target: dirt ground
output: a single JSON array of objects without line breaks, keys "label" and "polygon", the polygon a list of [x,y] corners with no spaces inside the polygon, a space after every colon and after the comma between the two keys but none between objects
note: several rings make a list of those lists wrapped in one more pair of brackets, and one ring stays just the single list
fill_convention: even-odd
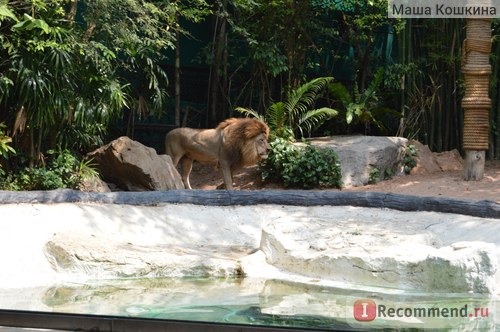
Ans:
[{"label": "dirt ground", "polygon": [[[438,196],[460,198],[475,200],[489,200],[500,203],[500,161],[486,161],[484,178],[479,181],[463,181],[463,170],[441,171],[423,174],[402,175],[370,185],[359,187],[344,188],[343,191],[354,191],[385,192],[424,196]],[[193,189],[215,190],[223,184],[221,172],[212,166],[195,163],[190,179]],[[287,189],[275,184],[261,182],[257,166],[255,166],[246,168],[236,173],[234,177],[235,189],[240,190]],[[338,189],[325,189],[329,191]]]}]

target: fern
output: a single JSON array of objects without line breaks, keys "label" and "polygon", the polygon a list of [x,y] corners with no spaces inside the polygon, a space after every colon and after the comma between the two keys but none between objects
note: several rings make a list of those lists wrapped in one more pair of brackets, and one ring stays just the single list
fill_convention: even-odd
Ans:
[{"label": "fern", "polygon": [[320,95],[328,86],[333,81],[333,77],[319,77],[304,84],[289,93],[286,101],[277,102],[269,106],[264,117],[253,110],[239,107],[237,111],[247,116],[253,116],[266,122],[270,127],[272,136],[279,137],[289,140],[294,140],[294,133],[299,133],[303,137],[304,131],[311,132],[329,118],[336,116],[339,113],[333,109],[325,107],[318,109],[312,109],[316,101]]},{"label": "fern", "polygon": [[373,79],[364,91],[360,91],[355,83],[352,93],[341,83],[336,82],[329,85],[329,91],[331,95],[339,101],[343,106],[340,110],[348,125],[363,123],[365,126],[365,131],[368,131],[368,127],[372,124],[376,126],[380,132],[386,134],[388,131],[381,120],[379,118],[386,115],[397,118],[402,117],[398,111],[382,106],[377,94],[383,82],[384,76],[384,68],[379,68],[375,73]]},{"label": "fern", "polygon": [[298,127],[300,131],[302,136],[304,137],[303,128],[310,132],[312,131],[320,125],[326,120],[335,116],[338,115],[338,111],[326,107],[317,109],[311,110],[302,115],[298,121]]},{"label": "fern", "polygon": [[264,117],[259,114],[255,111],[251,109],[241,107],[237,107],[235,110],[241,113],[247,117],[254,117],[260,120],[264,121],[265,119]]},{"label": "fern", "polygon": [[346,87],[346,86],[339,82],[335,82],[331,84],[330,84],[328,88],[331,95],[341,101],[343,105],[347,105],[353,102],[353,100],[349,91]]}]

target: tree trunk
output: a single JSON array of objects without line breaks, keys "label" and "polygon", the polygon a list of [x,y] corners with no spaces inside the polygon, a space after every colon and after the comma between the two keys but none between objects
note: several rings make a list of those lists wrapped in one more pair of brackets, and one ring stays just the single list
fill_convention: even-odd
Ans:
[{"label": "tree trunk", "polygon": [[219,105],[219,98],[221,94],[221,88],[223,84],[221,81],[221,68],[223,71],[223,60],[224,50],[226,47],[226,24],[227,20],[225,16],[227,5],[227,0],[220,3],[219,14],[216,21],[214,34],[213,61],[211,72],[210,92],[209,96],[210,100],[209,107],[210,111],[209,122],[209,126],[214,126],[222,119],[218,111]]},{"label": "tree trunk", "polygon": [[481,180],[484,174],[485,158],[485,151],[467,150],[465,158],[465,172],[464,176],[466,180]]},{"label": "tree trunk", "polygon": [[462,100],[462,105],[464,112],[463,145],[466,156],[466,163],[464,166],[464,180],[478,180],[482,179],[484,172],[485,151],[488,150],[489,134],[489,111],[491,108],[491,100],[489,97],[489,86],[491,70],[491,66],[489,62],[489,57],[491,50],[491,19],[467,19],[467,35],[463,45],[464,59],[462,69],[465,79],[465,94]]},{"label": "tree trunk", "polygon": [[73,0],[71,3],[71,5],[69,13],[68,12],[67,18],[69,22],[71,27],[73,27],[75,22],[76,15],[78,6],[78,0]]},{"label": "tree trunk", "polygon": [[0,201],[4,204],[36,203],[43,204],[68,203],[83,202],[88,203],[141,205],[148,206],[166,203],[173,204],[189,204],[209,206],[248,206],[262,204],[268,204],[290,206],[350,206],[403,211],[423,211],[460,214],[485,218],[500,218],[500,210],[497,203],[486,200],[474,200],[440,197],[423,197],[390,193],[372,192],[355,192],[312,190],[269,190],[257,191],[237,190],[233,191],[221,190],[171,190],[163,191],[88,193],[70,190],[62,191],[21,191],[17,192],[7,191],[0,191]]}]

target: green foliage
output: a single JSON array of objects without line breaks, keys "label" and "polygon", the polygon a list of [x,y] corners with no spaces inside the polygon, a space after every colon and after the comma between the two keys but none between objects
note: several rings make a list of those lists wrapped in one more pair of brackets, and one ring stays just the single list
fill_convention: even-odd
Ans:
[{"label": "green foliage", "polygon": [[[177,18],[174,14],[176,7],[168,2],[125,0],[75,1],[57,0],[27,2],[21,1],[9,2],[0,6],[0,55],[5,61],[0,62],[0,102],[7,113],[6,117],[14,134],[29,134],[31,145],[28,151],[33,151],[32,160],[42,151],[59,146],[80,150],[88,150],[101,143],[110,122],[121,116],[124,109],[138,110],[142,114],[149,112],[162,112],[166,103],[168,78],[160,63],[165,60],[167,50],[173,48],[175,35],[171,26]],[[76,16],[84,18],[77,21]]]},{"label": "green foliage", "polygon": [[[228,56],[217,61],[213,47],[207,47],[200,58],[206,63],[214,66],[212,70],[225,69],[219,71],[221,76],[220,83],[223,87],[226,83],[235,89],[229,94],[232,105],[251,105],[260,112],[268,107],[269,100],[283,100],[289,92],[307,80],[309,75],[321,76],[326,72],[331,73],[331,63],[326,64],[321,57],[334,48],[332,41],[338,34],[339,27],[331,17],[326,17],[325,12],[312,6],[310,1],[285,0],[281,1],[255,0],[231,0],[226,2],[216,1],[216,7],[225,9],[217,15],[217,21],[226,21],[230,27],[226,36],[218,36],[216,31],[213,38],[215,46],[228,52]],[[242,75],[242,68],[249,69],[249,75]],[[218,46],[217,39],[228,41]],[[229,95],[225,90],[222,94],[225,99]]]},{"label": "green foliage", "polygon": [[374,167],[373,167],[370,172],[368,182],[370,184],[375,184],[379,182],[381,178],[380,170],[378,168]]},{"label": "green foliage", "polygon": [[[402,117],[397,135],[417,140],[428,146],[433,151],[437,152],[460,148],[462,141],[463,112],[460,102],[463,96],[464,81],[461,77],[461,69],[463,58],[462,42],[466,36],[466,19],[456,19],[452,20],[404,20],[404,29],[397,35],[399,48],[398,59],[399,66],[389,69],[399,76],[399,98]],[[499,51],[492,49],[492,54]],[[397,84],[397,79],[392,81]]]},{"label": "green foliage", "polygon": [[20,190],[49,190],[61,188],[65,188],[64,184],[61,178],[54,170],[41,167],[37,167],[33,168],[27,168],[19,173],[16,178],[12,185],[13,187],[9,189],[11,190],[15,189]]},{"label": "green foliage", "polygon": [[[0,124],[0,157],[7,159],[10,154],[14,154],[16,153],[15,149],[11,146],[12,140],[12,138],[8,136],[4,133],[4,129],[6,128],[5,124],[1,123]],[[1,163],[0,165],[0,170],[1,168]]]},{"label": "green foliage", "polygon": [[371,1],[347,0],[311,0],[311,4],[315,7],[319,9],[326,10],[337,10],[349,13],[355,12],[358,9],[366,10],[368,3],[372,5]]},{"label": "green foliage", "polygon": [[103,66],[110,69],[122,80],[130,82],[129,108],[140,115],[146,115],[150,113],[160,114],[167,102],[167,96],[168,77],[161,64],[166,58],[166,51],[174,48],[175,32],[177,16],[177,6],[168,2],[125,0],[102,0],[98,1],[85,1],[86,8],[83,14],[87,27],[84,36],[89,38],[89,46],[95,45],[103,51],[110,57],[109,61],[100,57]]},{"label": "green foliage", "polygon": [[376,126],[382,133],[387,133],[387,129],[384,124],[379,118],[385,114],[400,118],[400,114],[395,110],[382,106],[378,95],[383,82],[384,74],[383,68],[379,68],[375,74],[373,79],[367,88],[363,91],[359,91],[356,84],[351,94],[346,86],[339,82],[335,82],[329,85],[329,90],[332,96],[340,101],[343,107],[343,114],[348,125],[359,123],[365,124],[366,131],[371,124]]},{"label": "green foliage", "polygon": [[48,156],[48,161],[46,166],[34,167],[28,167],[21,170],[15,174],[9,174],[6,178],[4,173],[0,178],[0,189],[5,190],[50,190],[64,188],[78,189],[85,178],[94,177],[98,176],[97,170],[93,169],[90,161],[81,161],[73,154],[67,150],[61,150],[57,151],[51,150],[47,152]]},{"label": "green foliage", "polygon": [[403,169],[406,174],[409,174],[411,170],[412,169],[416,166],[417,162],[416,163],[416,158],[418,151],[415,145],[411,144],[407,146],[405,150],[405,154],[403,158]]},{"label": "green foliage", "polygon": [[[205,0],[185,0],[181,1],[176,1],[170,5],[177,6],[174,11],[177,13],[183,18],[188,21],[193,22],[199,22],[203,20],[212,13],[211,7],[209,3]],[[189,34],[189,31],[183,31],[184,33]],[[180,22],[175,22],[178,24]]]},{"label": "green foliage", "polygon": [[319,77],[308,82],[291,91],[285,101],[275,103],[268,107],[265,115],[261,116],[256,112],[249,109],[238,107],[236,110],[248,116],[249,115],[257,117],[266,122],[269,126],[271,131],[272,137],[279,137],[288,140],[294,139],[295,133],[299,133],[302,138],[305,131],[309,133],[328,119],[336,116],[338,112],[336,110],[326,107],[316,109],[312,109],[316,101],[321,95],[328,85],[333,79],[332,77]]},{"label": "green foliage", "polygon": [[395,20],[387,17],[387,0],[368,1],[348,0],[311,0],[312,6],[317,10],[327,13],[340,29],[338,35],[335,39],[348,46],[348,54],[343,53],[333,48],[330,56],[339,60],[352,70],[353,79],[362,92],[366,87],[376,68],[382,65],[386,66],[391,63],[394,58],[392,45],[395,37],[394,32],[400,31],[404,25],[404,20]]},{"label": "green foliage", "polygon": [[15,149],[11,147],[12,138],[8,136],[4,133],[4,130],[6,126],[2,123],[0,123],[0,181],[1,183],[1,179],[5,176],[5,171],[3,170],[2,163],[2,159],[6,159],[11,155],[16,153]]},{"label": "green foliage", "polygon": [[236,38],[244,42],[249,54],[247,61],[251,60],[254,72],[269,75],[271,79],[283,74],[286,90],[296,87],[304,76],[304,71],[308,65],[307,53],[319,51],[310,45],[315,36],[324,36],[336,29],[326,25],[318,19],[322,12],[314,9],[309,1],[300,1],[290,0],[278,1],[256,0],[251,1],[233,0],[234,12],[229,19],[232,29],[236,33]]},{"label": "green foliage", "polygon": [[337,154],[332,149],[321,149],[306,143],[304,148],[296,146],[292,143],[281,138],[277,138],[270,143],[271,147],[269,158],[265,160],[261,166],[263,180],[269,180],[281,182],[287,187],[291,187],[307,189],[318,187],[334,187],[341,188],[342,184],[341,179],[341,172],[340,165]]},{"label": "green foliage", "polygon": [[273,181],[284,182],[283,174],[288,170],[294,167],[294,163],[298,158],[300,154],[299,148],[289,141],[279,137],[277,137],[270,142],[270,152],[267,159],[262,162],[260,166],[263,181]]},{"label": "green foliage", "polygon": [[4,20],[5,19],[10,19],[15,21],[19,21],[18,20],[15,14],[9,8],[7,4],[3,3],[1,4],[0,5],[0,22]]}]

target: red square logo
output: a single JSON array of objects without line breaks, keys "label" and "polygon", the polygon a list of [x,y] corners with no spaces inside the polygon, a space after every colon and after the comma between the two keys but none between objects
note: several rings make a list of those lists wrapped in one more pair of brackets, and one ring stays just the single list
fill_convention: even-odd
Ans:
[{"label": "red square logo", "polygon": [[373,321],[376,317],[376,305],[374,301],[369,299],[361,299],[354,302],[353,311],[354,318],[358,321]]}]

